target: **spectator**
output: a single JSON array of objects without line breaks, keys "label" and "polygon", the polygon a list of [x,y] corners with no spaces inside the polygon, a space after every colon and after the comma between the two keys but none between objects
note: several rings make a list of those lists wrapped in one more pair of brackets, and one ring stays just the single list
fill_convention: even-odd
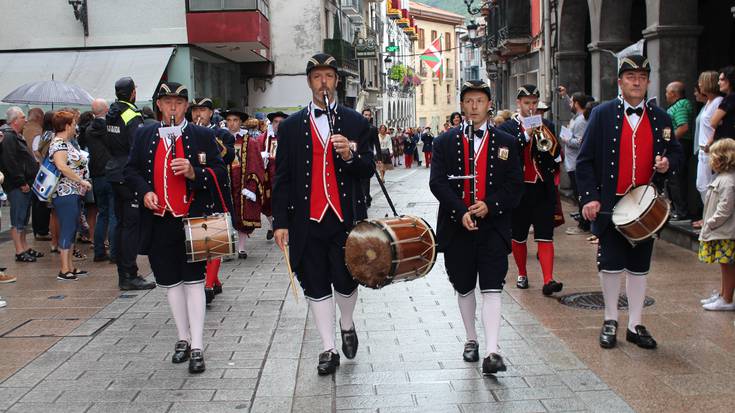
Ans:
[{"label": "spectator", "polygon": [[155,116],[154,112],[150,106],[144,106],[141,110],[141,114],[144,120],[143,121],[143,125],[146,126],[151,124],[155,124],[159,123]]},{"label": "spectator", "polygon": [[38,170],[38,163],[32,154],[26,141],[21,133],[26,122],[26,116],[20,108],[15,106],[9,108],[6,113],[7,125],[3,126],[2,157],[3,174],[5,175],[5,187],[10,202],[11,228],[11,234],[15,249],[15,257],[17,262],[34,262],[44,254],[27,247],[25,228],[28,222],[31,204],[31,188]]},{"label": "spectator", "polygon": [[687,219],[688,211],[686,200],[686,183],[685,178],[687,174],[687,165],[689,161],[689,149],[692,145],[692,131],[690,127],[693,117],[694,108],[692,104],[685,96],[685,84],[679,81],[669,83],[666,88],[666,100],[669,105],[667,112],[671,118],[673,128],[672,137],[680,141],[684,154],[683,161],[677,171],[673,171],[667,182],[667,187],[673,208],[673,213],[670,220],[677,221]]},{"label": "spectator", "polygon": [[28,118],[26,123],[24,126],[22,133],[25,140],[32,143],[35,137],[41,135],[43,129],[44,111],[40,108],[31,108],[28,113]]},{"label": "spectator", "polygon": [[[378,134],[378,130],[373,123],[373,114],[371,108],[364,108],[361,113],[364,118],[370,123],[370,130],[369,134],[370,138],[370,145],[371,151],[375,152],[376,166],[378,170],[381,169],[382,159],[380,156],[380,146]],[[361,179],[361,184],[367,208],[371,208],[372,198],[370,192],[370,183],[372,176],[369,178],[365,178]]]},{"label": "spectator", "polygon": [[450,115],[449,121],[450,123],[450,128],[458,127],[462,122],[462,117],[461,113],[457,112],[455,112]]},{"label": "spectator", "polygon": [[446,132],[451,129],[451,124],[449,122],[445,122],[443,126],[443,132]]},{"label": "spectator", "polygon": [[425,168],[430,168],[433,150],[433,140],[434,138],[431,132],[431,127],[427,126],[424,130],[424,132],[421,136],[421,141],[423,142],[423,146],[422,150],[424,155],[425,161]]},{"label": "spectator", "polygon": [[[40,241],[48,241],[52,239],[49,233],[50,210],[48,204],[31,195],[31,222],[35,240]],[[24,127],[23,131],[23,135],[26,142],[31,142],[31,147],[34,155],[39,163],[43,160],[38,156],[38,146],[44,133],[45,119],[45,115],[42,109],[38,108],[33,108],[29,110],[28,121]]]},{"label": "spectator", "polygon": [[61,260],[61,269],[57,276],[58,280],[77,280],[79,275],[83,275],[88,272],[72,267],[72,250],[79,222],[81,200],[86,192],[92,189],[92,185],[88,180],[87,158],[70,142],[75,136],[76,125],[74,121],[75,116],[72,112],[61,110],[54,114],[53,123],[55,135],[49,147],[49,155],[62,175],[60,179],[52,202],[59,222],[59,245]]},{"label": "spectator", "polygon": [[[696,138],[699,147],[696,186],[703,202],[705,198],[708,187],[713,178],[709,164],[709,156],[707,152],[707,148],[715,131],[711,121],[723,99],[719,94],[718,79],[718,73],[714,71],[706,71],[700,74],[698,81],[698,85],[701,92],[707,99],[699,117],[699,123],[697,124],[698,134]],[[701,228],[702,220],[691,223],[694,228]]]},{"label": "spectator", "polygon": [[392,138],[385,124],[381,124],[379,128],[378,137],[380,145],[381,154],[382,160],[382,168],[380,168],[380,174],[381,180],[384,180],[385,173],[386,169],[393,166],[392,160],[393,158],[393,143]]},{"label": "spectator", "polygon": [[[590,101],[585,105],[584,114],[583,114],[585,122],[589,121],[590,116],[593,109],[601,103],[597,101]],[[590,235],[587,239],[590,243],[595,244],[600,243],[595,235]],[[581,215],[579,219],[584,219]],[[589,98],[592,99],[592,97]],[[576,179],[576,173],[575,176]]]},{"label": "spectator", "polygon": [[401,139],[403,142],[404,153],[405,163],[405,168],[407,169],[411,168],[414,159],[415,143],[413,139],[413,132],[411,128],[407,128],[403,134],[402,133]]},{"label": "spectator", "polygon": [[[106,133],[106,115],[109,109],[107,103],[104,99],[97,99],[92,102],[92,110],[94,118],[85,130],[83,141],[90,153],[89,168],[95,202],[98,210],[97,221],[93,234],[94,244],[94,263],[109,260],[114,262],[116,253],[115,230],[117,223],[114,211],[114,195],[111,183],[107,181],[105,174],[105,167],[111,156],[105,143]],[[105,247],[105,240],[109,240],[109,255]]]},{"label": "spectator", "polygon": [[[0,284],[12,283],[16,281],[16,277],[11,275],[5,274],[4,272],[5,268],[0,268]],[[5,301],[1,296],[0,298],[0,307],[3,307],[8,304]],[[0,186],[3,182],[4,176],[1,171],[0,174]],[[0,145],[2,141],[2,136],[0,136]]]},{"label": "spectator", "polygon": [[414,129],[413,127],[410,137],[413,141],[414,145],[413,159],[417,161],[418,167],[421,167],[422,163],[421,157],[419,155],[420,148],[423,144],[420,139],[420,129],[417,125]]},{"label": "spectator", "polygon": [[705,263],[719,263],[722,276],[721,291],[708,299],[703,300],[703,309],[714,311],[734,311],[733,293],[735,288],[735,141],[731,138],[722,137],[714,142],[710,149],[710,165],[716,176],[709,186],[704,204],[703,225],[700,235],[699,260]]},{"label": "spectator", "polygon": [[[93,191],[87,191],[82,198],[83,203],[80,217],[81,221],[78,242],[85,244],[91,244],[92,242],[96,226],[97,212],[96,202],[94,196]],[[84,139],[85,131],[94,119],[94,114],[90,111],[86,111],[80,115],[78,125],[76,129],[75,138],[71,143],[76,143],[76,147],[81,150],[82,156],[86,156],[89,165],[89,150]],[[76,249],[73,256],[79,260],[86,259],[86,255]]]}]

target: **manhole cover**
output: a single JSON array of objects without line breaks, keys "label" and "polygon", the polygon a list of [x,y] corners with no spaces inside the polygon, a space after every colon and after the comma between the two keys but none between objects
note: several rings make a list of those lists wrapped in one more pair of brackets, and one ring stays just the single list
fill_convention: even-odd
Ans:
[{"label": "manhole cover", "polygon": [[[560,302],[565,305],[577,308],[596,310],[604,309],[604,300],[601,292],[583,292],[566,295],[559,298]],[[627,309],[628,305],[627,298],[625,295],[620,295],[618,301],[618,309]],[[653,298],[646,296],[644,303],[644,307],[652,306],[655,302]]]}]

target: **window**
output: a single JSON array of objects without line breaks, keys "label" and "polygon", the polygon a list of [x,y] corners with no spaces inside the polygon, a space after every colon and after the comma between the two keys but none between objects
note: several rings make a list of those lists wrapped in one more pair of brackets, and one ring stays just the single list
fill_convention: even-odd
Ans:
[{"label": "window", "polygon": [[421,105],[425,105],[425,91],[423,83],[420,87],[420,103]]},{"label": "window", "polygon": [[447,92],[447,104],[451,104],[451,87],[448,83],[446,86]]},{"label": "window", "polygon": [[452,37],[450,32],[445,32],[445,48],[446,50],[450,50],[452,49],[452,45],[451,40]]},{"label": "window", "polygon": [[437,31],[433,30],[431,32],[431,40],[434,41],[437,37]]},{"label": "window", "polygon": [[424,29],[418,29],[418,44],[420,49],[424,49],[425,47],[425,33]]},{"label": "window", "polygon": [[438,103],[437,98],[437,93],[438,85],[435,83],[433,83],[433,104],[435,105]]}]

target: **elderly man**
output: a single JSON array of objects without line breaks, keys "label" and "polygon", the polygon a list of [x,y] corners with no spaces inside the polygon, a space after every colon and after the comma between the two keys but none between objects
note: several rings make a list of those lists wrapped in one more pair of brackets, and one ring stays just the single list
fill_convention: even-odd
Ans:
[{"label": "elderly man", "polygon": [[43,254],[28,247],[24,230],[28,223],[32,196],[31,188],[38,170],[38,164],[22,134],[23,129],[26,123],[26,116],[20,108],[15,106],[9,108],[6,113],[7,125],[3,125],[2,158],[3,172],[5,176],[4,187],[10,201],[11,233],[15,249],[15,257],[17,262],[34,262]]},{"label": "elderly man", "polygon": [[679,81],[675,81],[667,84],[665,97],[668,105],[667,113],[671,118],[674,138],[680,142],[683,150],[683,158],[678,170],[671,176],[667,182],[667,187],[673,208],[672,220],[685,220],[688,214],[686,191],[686,181],[688,160],[691,154],[687,149],[692,148],[692,141],[693,129],[691,126],[694,120],[694,108],[692,103],[685,95],[685,84]]}]

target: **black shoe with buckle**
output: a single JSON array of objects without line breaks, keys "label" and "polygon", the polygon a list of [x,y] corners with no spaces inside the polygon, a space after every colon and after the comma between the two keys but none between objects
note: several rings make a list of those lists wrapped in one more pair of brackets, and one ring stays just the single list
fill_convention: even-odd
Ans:
[{"label": "black shoe with buckle", "polygon": [[635,332],[630,331],[629,329],[626,329],[626,341],[633,343],[642,348],[647,349],[654,349],[657,347],[657,343],[655,340],[643,325],[636,325],[635,328]]},{"label": "black shoe with buckle", "polygon": [[272,230],[268,230],[266,236],[266,240],[272,240],[274,237],[274,231]]},{"label": "black shoe with buckle", "polygon": [[193,374],[197,374],[201,373],[205,371],[205,364],[202,350],[198,349],[191,349],[188,369],[189,373]]},{"label": "black shoe with buckle", "polygon": [[340,355],[329,350],[324,352],[319,355],[319,361],[317,369],[319,375],[326,375],[333,374],[336,370],[336,369],[340,364]]},{"label": "black shoe with buckle", "polygon": [[205,286],[205,296],[206,304],[208,305],[214,300],[215,296],[214,289],[212,288],[206,288]]},{"label": "black shoe with buckle", "polygon": [[465,343],[464,347],[463,356],[463,360],[466,362],[475,362],[479,361],[479,346],[477,341],[473,340],[470,340]]},{"label": "black shoe with buckle", "polygon": [[599,343],[602,348],[610,349],[615,347],[617,342],[616,336],[618,325],[617,321],[613,320],[605,320],[602,327],[599,338]]},{"label": "black shoe with buckle", "polygon": [[502,358],[499,354],[495,353],[491,353],[488,357],[484,358],[482,366],[482,374],[485,376],[494,374],[498,372],[502,372],[508,370]]},{"label": "black shoe with buckle", "polygon": [[517,288],[522,289],[528,289],[529,285],[527,276],[519,275],[517,279],[517,283],[516,284]]},{"label": "black shoe with buckle", "polygon": [[190,347],[188,342],[184,340],[181,340],[176,343],[173,356],[172,357],[172,363],[176,364],[185,362],[189,359],[191,351]]},{"label": "black shoe with buckle", "polygon": [[353,326],[348,330],[341,330],[342,348],[343,353],[347,359],[352,359],[355,357],[358,347],[359,341],[355,329],[353,322]]},{"label": "black shoe with buckle", "polygon": [[222,285],[220,284],[218,285],[214,285],[213,287],[213,291],[215,295],[218,295],[222,293],[223,291]]},{"label": "black shoe with buckle", "polygon": [[545,284],[542,288],[542,292],[544,296],[549,296],[553,294],[554,293],[562,291],[563,287],[563,283],[556,282],[556,281],[552,279],[549,283]]}]

